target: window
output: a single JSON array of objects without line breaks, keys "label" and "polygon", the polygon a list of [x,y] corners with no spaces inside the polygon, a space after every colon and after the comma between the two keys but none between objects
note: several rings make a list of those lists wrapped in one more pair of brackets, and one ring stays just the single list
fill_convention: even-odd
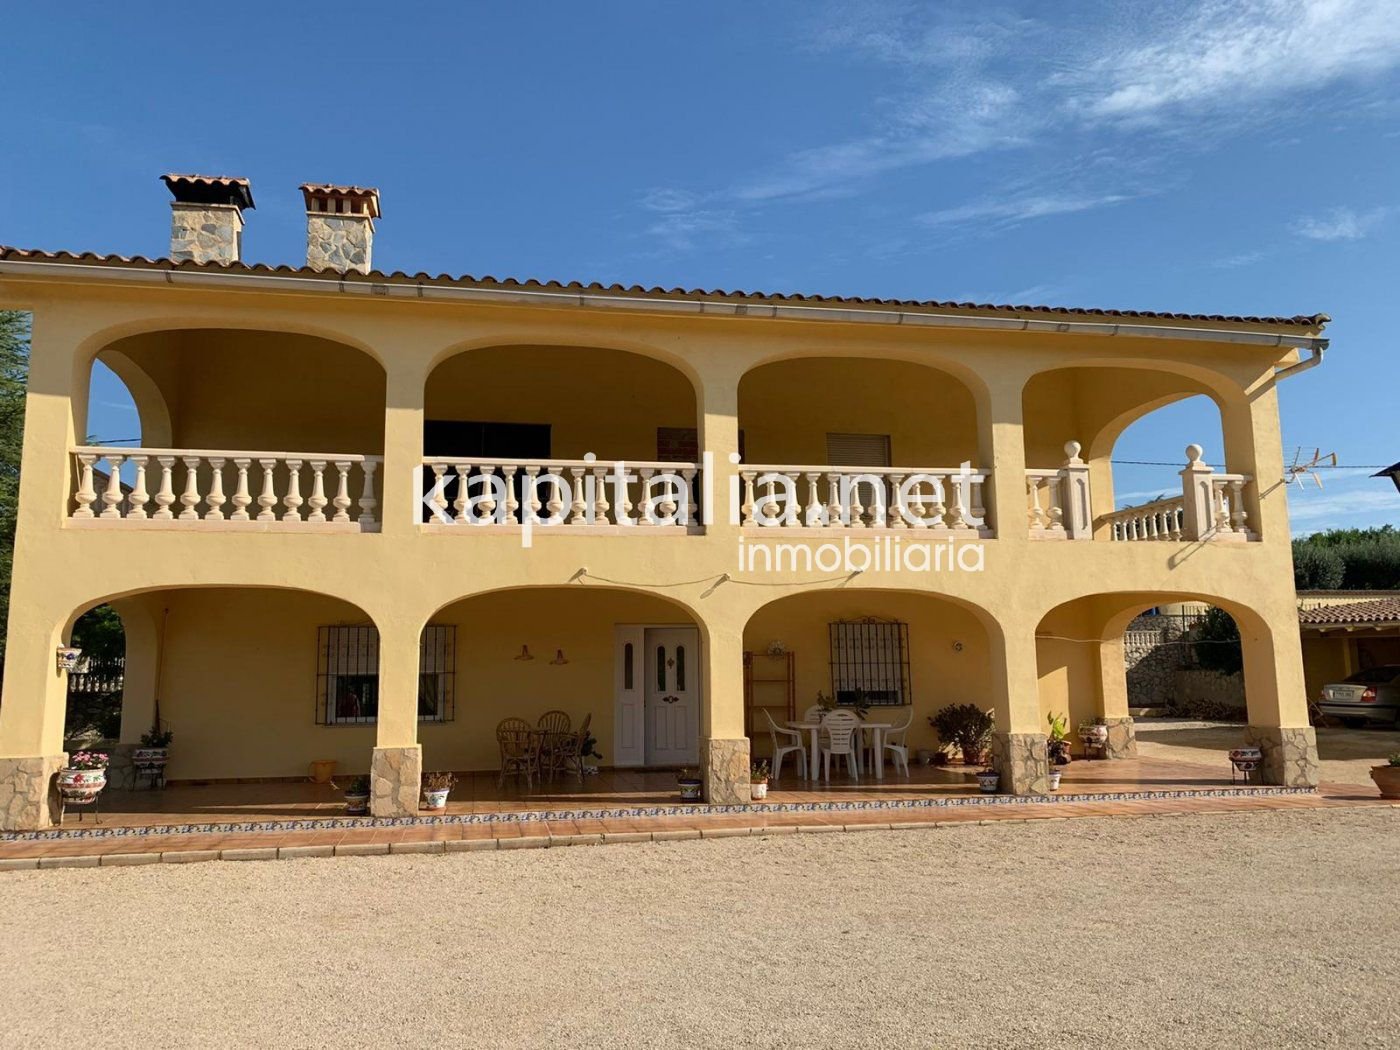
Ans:
[{"label": "window", "polygon": [[[326,626],[319,629],[317,689],[317,723],[327,725],[376,723],[379,705],[379,634],[373,626]],[[418,714],[421,721],[450,721],[454,714],[455,674],[455,627],[450,625],[429,625],[423,629],[420,651]]]},{"label": "window", "polygon": [[891,448],[889,435],[877,434],[851,434],[829,433],[826,435],[828,463],[834,466],[882,468],[891,466]]},{"label": "window", "polygon": [[832,688],[836,703],[852,706],[862,699],[871,706],[897,706],[910,703],[910,677],[908,657],[908,626],[904,623],[871,619],[830,623],[830,651]]}]

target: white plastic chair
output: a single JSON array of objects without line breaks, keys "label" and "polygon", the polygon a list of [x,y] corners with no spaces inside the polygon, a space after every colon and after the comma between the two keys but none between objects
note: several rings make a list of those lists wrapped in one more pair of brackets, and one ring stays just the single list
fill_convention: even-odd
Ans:
[{"label": "white plastic chair", "polygon": [[831,756],[844,756],[851,776],[859,780],[859,767],[855,735],[860,725],[860,719],[852,712],[838,709],[828,713],[824,719],[820,750],[823,764],[824,779],[830,781]]},{"label": "white plastic chair", "polygon": [[[801,731],[778,726],[773,720],[770,712],[765,709],[764,714],[768,722],[772,745],[772,777],[775,781],[780,778],[783,759],[789,752],[796,752],[799,769],[799,777],[805,778],[807,756],[802,740],[803,735]],[[782,743],[783,738],[790,742]]]},{"label": "white plastic chair", "polygon": [[[903,775],[909,776],[908,751],[906,735],[912,724],[913,714],[911,706],[906,713],[904,720],[900,723],[893,726],[885,733],[883,749],[892,754],[896,769],[902,771]],[[883,754],[875,760],[883,762]]]},{"label": "white plastic chair", "polygon": [[806,709],[801,720],[808,723],[821,721],[825,712],[821,705],[815,704]]}]

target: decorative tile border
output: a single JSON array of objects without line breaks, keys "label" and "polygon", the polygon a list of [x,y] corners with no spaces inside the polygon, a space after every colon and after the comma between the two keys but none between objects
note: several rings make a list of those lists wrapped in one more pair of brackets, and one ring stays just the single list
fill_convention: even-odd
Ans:
[{"label": "decorative tile border", "polygon": [[116,838],[172,835],[310,831],[446,825],[483,825],[574,820],[723,815],[770,815],[792,813],[859,812],[977,807],[1044,806],[1070,803],[1228,798],[1317,794],[1314,787],[1265,787],[1060,794],[1041,796],[988,795],[984,796],[941,796],[882,800],[795,802],[728,805],[674,804],[617,808],[582,808],[387,818],[347,817],[217,823],[202,823],[55,829],[42,831],[0,833],[0,842]]}]

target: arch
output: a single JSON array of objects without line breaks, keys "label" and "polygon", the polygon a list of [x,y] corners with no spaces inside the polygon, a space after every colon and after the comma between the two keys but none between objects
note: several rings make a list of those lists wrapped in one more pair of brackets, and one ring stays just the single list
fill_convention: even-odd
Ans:
[{"label": "arch", "polygon": [[962,462],[976,463],[979,457],[979,380],[970,381],[937,363],[894,356],[858,356],[814,352],[771,359],[744,372],[738,386],[739,426],[745,437],[744,460],[764,464],[828,464],[827,433],[888,436],[890,466],[953,467]]},{"label": "arch", "polygon": [[747,364],[740,376],[740,382],[751,373],[773,365],[811,358],[832,358],[859,361],[883,360],[917,365],[948,374],[969,390],[980,405],[990,392],[983,372],[955,355],[943,352],[941,347],[930,347],[926,342],[915,345],[903,346],[894,344],[853,346],[813,344],[793,344],[761,355]]},{"label": "arch", "polygon": [[[90,385],[93,363],[101,360],[124,381],[140,413],[143,446],[207,449],[324,451],[376,454],[383,450],[387,375],[377,356],[357,344],[296,331],[246,326],[149,327],[93,346],[81,365]],[[86,399],[74,399],[74,417],[86,415]],[[75,433],[84,433],[86,419],[74,418]]]},{"label": "arch", "polygon": [[557,343],[531,344],[516,342],[472,347],[442,356],[427,376],[424,400],[429,455],[453,456],[494,455],[578,460],[590,452],[603,461],[691,461],[698,458],[698,386],[692,369],[682,368],[668,355],[608,347]]}]

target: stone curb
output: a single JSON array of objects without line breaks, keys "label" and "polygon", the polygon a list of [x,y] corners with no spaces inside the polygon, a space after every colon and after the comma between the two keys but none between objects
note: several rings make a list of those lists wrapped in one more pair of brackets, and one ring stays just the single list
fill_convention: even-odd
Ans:
[{"label": "stone curb", "polygon": [[131,866],[160,863],[162,854],[151,852],[149,853],[133,853],[100,855],[99,866],[105,867],[120,866]]}]

